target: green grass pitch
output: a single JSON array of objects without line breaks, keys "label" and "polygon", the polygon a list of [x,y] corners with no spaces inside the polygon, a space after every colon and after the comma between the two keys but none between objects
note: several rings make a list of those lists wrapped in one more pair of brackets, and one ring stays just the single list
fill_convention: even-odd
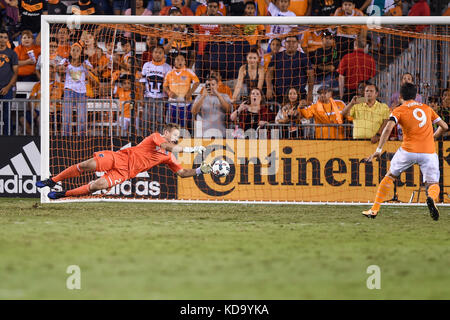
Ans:
[{"label": "green grass pitch", "polygon": [[[50,205],[40,205],[37,200],[1,199],[0,207],[0,299],[450,299],[450,211],[448,207],[441,208],[441,218],[437,223],[430,218],[426,207],[382,207],[381,215],[373,221],[362,216],[361,211],[368,206],[339,206],[199,204],[135,203],[77,203]],[[81,290],[68,290],[66,286],[68,265],[78,265],[81,270]],[[381,289],[369,290],[366,285],[369,265],[380,266]]]}]

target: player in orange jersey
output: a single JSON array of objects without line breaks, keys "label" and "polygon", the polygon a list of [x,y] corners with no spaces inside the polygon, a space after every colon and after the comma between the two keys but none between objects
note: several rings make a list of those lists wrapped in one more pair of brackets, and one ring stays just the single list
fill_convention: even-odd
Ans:
[{"label": "player in orange jersey", "polygon": [[87,195],[99,190],[110,188],[115,185],[120,184],[135,177],[141,172],[147,171],[153,167],[160,164],[166,164],[174,173],[183,178],[190,177],[211,172],[211,165],[204,162],[195,169],[184,169],[171,152],[175,152],[202,153],[206,148],[202,146],[188,147],[182,147],[177,145],[180,134],[179,125],[171,123],[165,125],[164,129],[162,134],[156,132],[147,137],[140,143],[136,146],[116,151],[103,151],[95,152],[93,157],[87,160],[71,166],[55,176],[35,183],[37,187],[42,188],[47,186],[53,188],[57,182],[70,178],[76,177],[87,172],[106,172],[103,176],[96,180],[77,188],[66,191],[52,191],[47,195],[51,199],[57,199],[65,197],[82,196]]},{"label": "player in orange jersey", "polygon": [[[439,138],[444,132],[448,130],[448,126],[435,112],[432,108],[427,105],[418,102],[414,100],[417,93],[417,88],[414,84],[408,83],[404,83],[400,90],[401,105],[393,110],[387,124],[382,133],[376,152],[367,158],[366,161],[370,162],[381,155],[382,149],[389,137],[392,130],[398,122],[402,128],[404,133],[402,145],[397,151],[391,161],[390,168],[388,172],[381,182],[376,195],[375,201],[371,209],[362,212],[367,218],[375,218],[379,211],[381,203],[384,201],[396,178],[404,171],[416,163],[418,164],[423,175],[423,180],[426,184],[427,188],[427,203],[432,219],[437,221],[439,218],[439,212],[435,204],[440,192],[439,181],[440,174],[439,169],[438,157],[435,151],[435,139]],[[433,123],[439,126],[437,130],[433,133]]]}]

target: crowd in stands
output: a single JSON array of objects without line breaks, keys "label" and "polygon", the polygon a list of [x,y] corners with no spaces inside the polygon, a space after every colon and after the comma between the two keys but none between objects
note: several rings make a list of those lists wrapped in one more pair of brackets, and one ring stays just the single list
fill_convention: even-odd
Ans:
[{"label": "crowd in stands", "polygon": [[[121,129],[126,132],[131,127],[131,100],[144,101],[150,108],[136,112],[136,127],[144,121],[157,123],[157,130],[166,122],[176,122],[188,129],[192,129],[193,119],[202,120],[201,132],[204,137],[224,136],[226,129],[232,128],[237,138],[249,129],[257,130],[271,124],[282,125],[283,135],[321,139],[369,139],[375,144],[391,110],[400,104],[398,95],[394,95],[388,105],[378,101],[379,89],[372,81],[379,70],[376,59],[382,39],[368,33],[366,28],[355,26],[341,26],[318,29],[288,25],[192,25],[174,25],[161,27],[167,31],[161,38],[154,34],[147,35],[129,30],[123,31],[116,37],[104,34],[92,26],[75,30],[63,25],[52,26],[50,41],[51,111],[52,121],[61,122],[60,131],[62,135],[82,134],[87,132],[87,99],[106,99],[112,96],[120,101],[121,112],[119,120]],[[86,0],[71,1],[51,0],[0,0],[2,12],[2,28],[0,35],[0,99],[12,99],[15,81],[36,82],[29,99],[40,98],[41,51],[40,46],[40,14],[96,14],[137,15],[256,16],[307,16],[430,15],[430,8],[426,0],[403,1],[349,0],[258,0],[254,1],[184,0],[136,1],[136,8],[132,11],[130,1]],[[435,99],[434,108],[448,119],[448,89]],[[7,118],[10,113],[8,103],[3,103],[3,135],[10,134]],[[134,58],[133,53],[136,40],[144,42],[147,48]],[[24,115],[28,122],[39,117],[39,108],[33,108]],[[311,130],[297,127],[301,124],[322,124]],[[200,37],[195,41],[185,36],[194,33],[211,37]],[[404,74],[402,82],[414,82],[412,74]],[[213,35],[230,35],[230,39],[218,41]],[[428,26],[418,26],[409,31],[424,32]],[[313,89],[319,86],[317,102],[313,98]],[[391,139],[401,138],[401,131],[397,130]],[[344,125],[354,123],[352,132]]]}]

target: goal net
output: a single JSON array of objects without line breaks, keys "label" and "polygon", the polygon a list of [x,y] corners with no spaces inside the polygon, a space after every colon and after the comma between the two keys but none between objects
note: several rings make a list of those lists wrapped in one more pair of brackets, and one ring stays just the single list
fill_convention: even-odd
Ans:
[{"label": "goal net", "polygon": [[[398,92],[402,81],[412,81],[418,86],[418,100],[431,106],[448,123],[450,71],[450,38],[448,20],[440,17],[430,19],[398,17],[372,19],[368,17],[333,18],[226,17],[42,16],[42,86],[41,119],[42,179],[55,175],[72,165],[91,158],[94,152],[105,150],[115,151],[136,145],[153,132],[161,132],[165,123],[178,123],[182,129],[181,146],[203,145],[207,149],[203,155],[183,154],[176,155],[183,168],[196,168],[204,160],[226,159],[231,165],[231,172],[225,179],[206,175],[182,179],[162,164],[128,181],[88,197],[63,199],[67,201],[105,200],[110,201],[222,201],[287,203],[371,203],[379,183],[388,170],[390,160],[401,144],[402,131],[396,127],[379,160],[368,163],[363,160],[374,152],[383,122],[399,103]],[[389,199],[402,203],[424,203],[426,196],[419,167],[413,166],[400,176]],[[440,164],[441,203],[449,203],[450,174],[449,161],[450,144],[445,138],[435,142]],[[98,172],[63,181],[57,188],[68,190],[98,178],[104,173]],[[353,99],[356,106],[345,115],[341,112]],[[47,190],[42,190],[41,201],[48,203]]]}]

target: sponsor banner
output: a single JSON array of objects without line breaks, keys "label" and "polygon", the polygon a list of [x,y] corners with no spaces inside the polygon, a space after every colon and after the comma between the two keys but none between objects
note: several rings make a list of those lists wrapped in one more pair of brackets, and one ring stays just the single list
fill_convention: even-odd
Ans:
[{"label": "sponsor banner", "polygon": [[[380,159],[368,164],[363,160],[375,151],[376,146],[367,141],[269,140],[203,140],[206,151],[203,156],[179,155],[186,168],[196,168],[203,159],[210,162],[225,158],[231,165],[231,172],[225,179],[204,175],[189,179],[178,178],[178,199],[199,199],[265,201],[289,201],[372,202],[379,183],[388,171],[390,160],[402,142],[388,142]],[[402,173],[397,184],[398,199],[402,202],[409,202],[414,191],[416,191],[414,201],[416,201],[421,178],[419,167],[415,165]],[[445,167],[444,185],[448,185],[450,181],[448,165],[449,142],[444,142],[444,151],[447,150],[447,161]],[[186,140],[183,144],[199,145],[203,142],[195,139],[190,142]],[[424,202],[424,189],[419,200]],[[388,198],[394,197],[393,192]]]},{"label": "sponsor banner", "polygon": [[40,180],[40,137],[35,137],[18,136],[16,137],[0,137],[2,151],[0,154],[0,197],[39,197],[39,192],[35,186],[36,181]]}]

